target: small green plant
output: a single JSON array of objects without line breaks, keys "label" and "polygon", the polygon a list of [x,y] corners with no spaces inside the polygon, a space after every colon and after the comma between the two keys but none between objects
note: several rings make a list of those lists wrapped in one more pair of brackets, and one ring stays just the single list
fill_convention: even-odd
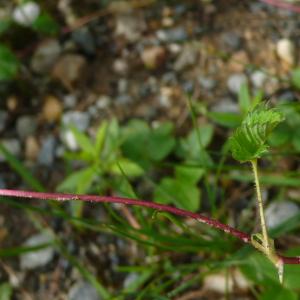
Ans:
[{"label": "small green plant", "polygon": [[230,139],[230,144],[233,157],[240,162],[250,162],[252,166],[253,170],[256,191],[257,193],[257,200],[259,211],[262,233],[252,234],[251,239],[253,246],[265,254],[277,268],[279,273],[280,281],[282,281],[283,273],[283,265],[282,261],[276,253],[273,240],[269,238],[266,225],[262,198],[258,174],[258,167],[257,160],[268,151],[268,146],[266,142],[269,135],[278,124],[283,121],[284,117],[280,112],[274,109],[269,109],[265,103],[257,105],[253,110],[251,110],[247,115],[240,126],[236,130]]}]

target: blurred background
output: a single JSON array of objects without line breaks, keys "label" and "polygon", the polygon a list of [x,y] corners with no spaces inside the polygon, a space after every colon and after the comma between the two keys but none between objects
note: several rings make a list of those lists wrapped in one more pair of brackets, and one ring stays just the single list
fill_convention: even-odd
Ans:
[{"label": "blurred background", "polygon": [[[261,161],[261,177],[266,208],[267,224],[280,252],[300,255],[299,238],[300,214],[299,210],[300,96],[299,40],[300,6],[299,1],[267,0],[240,1],[236,0],[144,0],[120,1],[106,0],[10,1],[0,0],[0,188],[123,196],[160,202],[211,216],[248,233],[259,231],[250,166],[235,162],[228,151],[227,138],[251,106],[264,100],[281,110],[286,119],[270,137],[271,152]],[[286,266],[284,287],[279,284],[276,271],[262,255],[238,241],[200,223],[145,209],[113,205],[84,204],[76,202],[59,204],[48,201],[2,199],[0,205],[0,299],[68,299],[72,300],[127,299],[185,300],[206,299],[299,299],[300,266]]]}]

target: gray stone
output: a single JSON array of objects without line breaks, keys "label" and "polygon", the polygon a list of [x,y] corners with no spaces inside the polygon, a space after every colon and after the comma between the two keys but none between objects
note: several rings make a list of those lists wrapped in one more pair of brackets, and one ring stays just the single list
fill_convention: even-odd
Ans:
[{"label": "gray stone", "polygon": [[101,298],[97,292],[97,291],[91,284],[81,281],[83,282],[79,282],[72,286],[69,292],[68,297],[69,300],[101,300]]},{"label": "gray stone", "polygon": [[124,105],[132,102],[133,100],[133,99],[130,95],[124,94],[122,95],[120,95],[115,98],[115,101],[119,104]]},{"label": "gray stone", "polygon": [[78,130],[82,131],[86,131],[88,128],[90,124],[90,117],[88,113],[87,112],[71,111],[72,112],[67,112],[63,115],[62,120],[63,125],[68,126],[73,125],[71,126],[75,126]]},{"label": "gray stone", "polygon": [[94,55],[96,51],[96,46],[95,41],[88,27],[82,27],[76,30],[72,33],[72,37],[76,44],[82,49],[85,54],[90,55]]},{"label": "gray stone", "polygon": [[53,164],[55,156],[56,144],[57,144],[56,141],[55,137],[51,136],[47,136],[42,142],[41,149],[38,156],[38,160],[39,164],[47,166],[51,166]]},{"label": "gray stone", "polygon": [[230,76],[227,81],[227,86],[230,92],[231,92],[234,94],[238,94],[243,84],[247,83],[247,78],[245,74],[241,73],[237,73]]},{"label": "gray stone", "polygon": [[71,109],[75,107],[77,103],[77,98],[76,96],[72,94],[67,94],[69,95],[65,95],[63,98],[64,107],[67,108]]},{"label": "gray stone", "polygon": [[162,41],[165,42],[169,43],[176,42],[183,42],[187,40],[188,36],[187,32],[184,27],[175,27],[177,28],[166,29],[162,29],[157,31],[156,34],[157,38]]},{"label": "gray stone", "polygon": [[[53,246],[49,245],[48,247],[39,250],[35,250],[21,255],[20,260],[20,265],[23,270],[30,270],[45,266],[46,265],[50,262],[51,262],[54,256],[54,250]],[[41,233],[40,233],[33,236],[28,239],[24,244],[25,247],[32,247],[44,244],[51,243],[53,239],[50,233],[46,231]]]},{"label": "gray stone", "polygon": [[266,219],[266,223],[269,228],[274,228],[288,220],[299,213],[300,211],[299,207],[294,203],[290,201],[275,201],[277,202],[272,202],[266,209],[265,215]]},{"label": "gray stone", "polygon": [[239,107],[237,103],[233,101],[229,98],[222,98],[224,99],[220,99],[220,101],[216,104],[211,107],[211,110],[214,112],[231,113],[239,113]]},{"label": "gray stone", "polygon": [[216,80],[201,76],[199,76],[198,79],[200,86],[204,89],[209,91],[215,88],[217,84],[217,81]]},{"label": "gray stone", "polygon": [[178,72],[182,71],[183,70],[188,67],[193,66],[196,64],[197,58],[197,52],[194,45],[186,45],[183,49],[183,50],[179,55],[174,64],[174,70]]},{"label": "gray stone", "polygon": [[37,127],[37,125],[36,118],[32,116],[23,116],[19,117],[16,123],[16,129],[19,137],[23,140],[30,136],[35,134]]},{"label": "gray stone", "polygon": [[[7,151],[11,154],[17,157],[20,156],[21,151],[21,147],[20,143],[18,139],[13,139],[13,138],[11,139],[6,139],[0,140],[0,141]],[[1,162],[5,161],[5,157],[0,151],[0,162]]]},{"label": "gray stone", "polygon": [[222,36],[222,38],[221,38],[225,46],[226,47],[230,50],[234,50],[233,51],[241,49],[240,48],[242,43],[242,39],[241,38],[238,34],[234,32],[228,31],[229,32],[225,32]]},{"label": "gray stone", "polygon": [[47,40],[39,45],[32,58],[31,63],[31,69],[35,71],[36,73],[43,74],[47,73],[54,64],[59,56],[62,50],[60,45],[58,41],[54,39],[49,39],[51,40]]},{"label": "gray stone", "polygon": [[253,72],[250,77],[251,81],[254,86],[254,87],[258,88],[262,88],[264,85],[267,79],[267,76],[263,71],[257,70]]},{"label": "gray stone", "polygon": [[176,73],[174,72],[168,72],[164,74],[163,75],[161,79],[164,84],[169,85],[177,84],[178,80],[177,79]]},{"label": "gray stone", "polygon": [[1,109],[0,114],[0,132],[4,130],[5,128],[6,123],[8,118],[8,113],[6,111],[2,111]]},{"label": "gray stone", "polygon": [[118,79],[117,89],[119,94],[125,94],[128,90],[129,85],[128,80],[127,80],[123,78],[119,80]]},{"label": "gray stone", "polygon": [[111,99],[110,97],[106,95],[103,95],[99,97],[96,102],[96,105],[98,109],[103,109],[107,108],[110,104],[112,100]]}]

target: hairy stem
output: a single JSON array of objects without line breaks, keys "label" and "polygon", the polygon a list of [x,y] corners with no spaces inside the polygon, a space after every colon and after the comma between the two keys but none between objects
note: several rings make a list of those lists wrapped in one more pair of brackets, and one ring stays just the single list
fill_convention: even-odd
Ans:
[{"label": "hairy stem", "polygon": [[[251,237],[246,233],[240,231],[228,225],[222,223],[216,220],[210,218],[206,216],[181,209],[148,201],[126,198],[111,196],[82,195],[71,194],[55,193],[47,193],[30,191],[12,190],[4,189],[0,189],[0,196],[35,199],[48,200],[50,199],[58,201],[68,201],[77,200],[87,202],[104,203],[102,202],[111,203],[118,203],[128,205],[133,205],[151,208],[159,211],[163,211],[167,212],[184,217],[187,217],[195,219],[214,228],[219,229],[239,239],[248,244],[251,243]],[[286,257],[279,255],[277,255],[279,262],[285,264],[300,264],[300,257]]]},{"label": "hairy stem", "polygon": [[266,251],[266,254],[269,255],[271,250],[266,224],[264,212],[263,203],[261,193],[260,185],[258,175],[257,161],[256,159],[251,161],[252,166],[254,175],[255,185],[257,196],[257,200],[259,211],[261,226],[262,233],[263,237],[263,241],[264,247]]}]

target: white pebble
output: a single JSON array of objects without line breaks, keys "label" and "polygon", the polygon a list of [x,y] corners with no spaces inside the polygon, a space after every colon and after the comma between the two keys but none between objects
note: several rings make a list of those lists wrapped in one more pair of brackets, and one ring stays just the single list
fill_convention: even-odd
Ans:
[{"label": "white pebble", "polygon": [[12,17],[15,22],[21,25],[26,26],[30,26],[37,18],[40,14],[40,8],[38,4],[34,2],[27,2],[25,3],[20,5],[15,8],[12,14]]},{"label": "white pebble", "polygon": [[280,39],[277,43],[276,47],[276,51],[279,58],[290,65],[294,65],[295,61],[295,47],[292,41],[288,39],[284,38],[285,39]]}]

